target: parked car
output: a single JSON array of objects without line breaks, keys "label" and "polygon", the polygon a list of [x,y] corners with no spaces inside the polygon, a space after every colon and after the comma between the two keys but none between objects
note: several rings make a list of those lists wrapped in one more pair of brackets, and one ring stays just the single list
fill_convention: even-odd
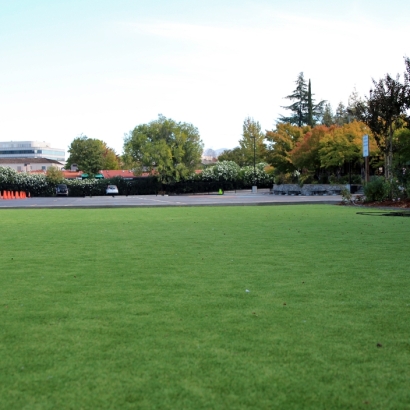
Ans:
[{"label": "parked car", "polygon": [[59,196],[68,196],[68,188],[66,184],[58,184],[56,187],[56,195]]},{"label": "parked car", "polygon": [[108,185],[106,189],[106,193],[107,195],[111,195],[114,196],[119,194],[119,193],[118,189],[116,185]]}]

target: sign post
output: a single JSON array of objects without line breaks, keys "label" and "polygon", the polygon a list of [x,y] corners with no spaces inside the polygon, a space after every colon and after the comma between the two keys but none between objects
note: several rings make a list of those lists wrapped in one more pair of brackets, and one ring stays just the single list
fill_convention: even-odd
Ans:
[{"label": "sign post", "polygon": [[365,159],[365,182],[368,183],[369,181],[369,138],[367,134],[363,136],[363,156]]}]

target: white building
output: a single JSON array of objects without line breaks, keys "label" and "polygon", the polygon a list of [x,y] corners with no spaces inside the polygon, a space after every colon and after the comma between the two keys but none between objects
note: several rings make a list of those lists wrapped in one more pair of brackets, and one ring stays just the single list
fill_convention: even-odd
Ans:
[{"label": "white building", "polygon": [[46,158],[52,160],[54,160],[65,163],[65,150],[60,148],[54,148],[51,144],[47,142],[33,141],[8,141],[4,142],[0,142],[0,158]]},{"label": "white building", "polygon": [[50,167],[54,167],[60,170],[65,166],[58,161],[46,158],[0,158],[0,167],[8,167],[13,169],[18,172],[26,172],[41,171],[46,172]]}]

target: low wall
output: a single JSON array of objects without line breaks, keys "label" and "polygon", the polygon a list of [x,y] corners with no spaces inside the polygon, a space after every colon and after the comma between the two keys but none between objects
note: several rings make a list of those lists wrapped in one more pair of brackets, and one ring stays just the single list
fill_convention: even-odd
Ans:
[{"label": "low wall", "polygon": [[303,195],[307,196],[320,195],[340,195],[341,191],[346,188],[349,189],[349,185],[318,184],[306,184],[301,187],[297,184],[279,184],[281,185],[274,184],[272,190],[273,194],[280,195]]}]

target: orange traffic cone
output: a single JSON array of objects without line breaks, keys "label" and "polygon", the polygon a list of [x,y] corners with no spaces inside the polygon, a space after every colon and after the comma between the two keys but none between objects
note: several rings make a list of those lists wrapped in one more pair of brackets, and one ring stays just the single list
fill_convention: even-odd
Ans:
[{"label": "orange traffic cone", "polygon": [[5,191],[5,199],[8,199],[6,200],[10,199],[10,195],[9,191]]},{"label": "orange traffic cone", "polygon": [[23,191],[20,192],[20,197],[23,199],[27,198],[26,197],[25,192]]},{"label": "orange traffic cone", "polygon": [[15,199],[20,199],[19,191],[16,191],[15,194]]}]

